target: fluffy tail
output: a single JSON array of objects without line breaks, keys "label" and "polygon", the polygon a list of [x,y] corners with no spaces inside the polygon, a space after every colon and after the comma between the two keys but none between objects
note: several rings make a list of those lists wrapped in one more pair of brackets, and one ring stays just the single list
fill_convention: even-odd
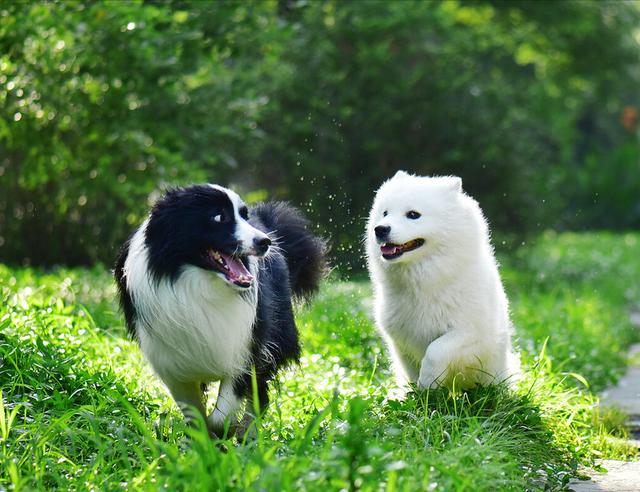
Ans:
[{"label": "fluffy tail", "polygon": [[299,210],[284,202],[264,202],[255,206],[252,211],[272,235],[275,243],[282,251],[287,263],[292,291],[297,298],[308,299],[318,290],[319,284],[328,271],[326,258],[327,244],[325,240],[312,234],[309,229],[309,221],[303,216]]}]

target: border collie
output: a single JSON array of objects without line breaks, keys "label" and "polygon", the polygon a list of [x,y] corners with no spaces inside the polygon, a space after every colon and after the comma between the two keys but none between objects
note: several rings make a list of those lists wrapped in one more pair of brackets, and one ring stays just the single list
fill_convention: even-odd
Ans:
[{"label": "border collie", "polygon": [[462,191],[462,180],[457,177],[419,177],[399,171],[393,178],[385,182],[377,192],[368,222],[366,243],[369,269],[375,292],[375,316],[377,324],[388,340],[396,362],[399,379],[417,383],[418,389],[433,388],[443,385],[463,388],[513,378],[518,372],[519,362],[511,347],[512,326],[509,318],[508,305],[491,244],[487,223],[477,202]]},{"label": "border collie", "polygon": [[[234,191],[217,185],[195,185],[168,191],[153,207],[148,217],[123,246],[114,270],[121,304],[130,334],[136,339],[149,362],[189,420],[193,418],[193,408],[203,416],[212,435],[222,437],[227,425],[230,433],[243,433],[251,422],[253,407],[263,411],[268,403],[268,383],[284,365],[299,360],[300,348],[292,307],[292,297],[308,298],[316,291],[326,269],[325,242],[310,233],[307,221],[298,210],[282,202],[265,203],[248,208]],[[221,381],[214,411],[207,417],[204,394],[206,383]],[[238,418],[244,402],[245,419]]]}]

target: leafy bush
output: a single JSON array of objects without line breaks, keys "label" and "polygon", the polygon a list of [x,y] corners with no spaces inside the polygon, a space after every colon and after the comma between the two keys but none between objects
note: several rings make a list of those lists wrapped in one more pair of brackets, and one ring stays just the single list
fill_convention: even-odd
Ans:
[{"label": "leafy bush", "polygon": [[265,102],[253,83],[271,63],[271,56],[263,53],[264,40],[260,27],[271,19],[263,12],[269,9],[258,4],[249,7],[223,2],[214,7],[196,2],[183,11],[176,5],[135,2],[115,2],[17,3],[5,4],[0,10],[0,83],[0,142],[2,178],[0,184],[0,230],[3,237],[2,258],[44,264],[53,262],[84,263],[98,259],[110,261],[118,244],[147,211],[147,197],[164,184],[223,179],[236,164],[233,155],[246,141],[255,138],[255,120]]},{"label": "leafy bush", "polygon": [[636,4],[623,2],[446,1],[359,2],[282,0],[263,2],[8,2],[0,11],[0,259],[41,264],[111,261],[116,247],[145,213],[149,202],[167,185],[206,180],[233,184],[256,197],[287,198],[304,207],[331,237],[337,258],[358,266],[360,237],[373,189],[399,168],[425,173],[460,174],[467,190],[480,200],[495,228],[522,233],[547,227],[627,227],[640,225],[640,200],[636,191],[638,148],[638,40],[634,37],[640,10]]},{"label": "leafy bush", "polygon": [[[586,166],[576,155],[578,144],[590,137],[583,126],[588,116],[601,126],[598,143],[591,139],[587,149],[599,148],[604,155],[611,147],[628,140],[617,120],[625,102],[619,91],[638,101],[638,90],[626,69],[638,66],[638,43],[629,36],[638,22],[638,9],[621,4],[564,2],[553,6],[544,2],[323,2],[288,11],[288,20],[299,29],[282,56],[293,68],[278,96],[265,115],[270,173],[297,203],[310,203],[309,211],[332,232],[339,256],[353,258],[354,237],[360,236],[374,189],[399,168],[426,174],[459,174],[466,190],[479,199],[494,227],[512,231],[536,230],[556,224],[573,225],[564,212],[579,195],[582,202],[591,200],[590,210],[598,211],[602,203],[592,201],[595,186],[589,169],[581,172],[584,183],[577,188],[572,170]],[[616,172],[599,159],[599,174],[615,179]],[[627,216],[616,225],[631,225]],[[637,167],[637,160],[630,158],[627,165]]]}]

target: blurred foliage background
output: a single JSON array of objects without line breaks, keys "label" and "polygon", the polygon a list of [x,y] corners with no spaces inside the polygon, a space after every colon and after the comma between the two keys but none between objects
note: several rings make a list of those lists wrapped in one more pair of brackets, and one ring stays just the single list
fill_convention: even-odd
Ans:
[{"label": "blurred foliage background", "polygon": [[252,200],[283,197],[302,207],[332,242],[335,259],[345,268],[361,266],[360,240],[373,191],[399,168],[424,174],[456,174],[462,176],[465,189],[479,200],[495,229],[518,238],[546,229],[631,228],[640,227],[640,3],[616,1],[378,1],[296,0],[202,2],[178,1],[127,1],[3,2],[0,6],[0,261],[41,265],[111,262],[120,243],[143,218],[149,206],[167,186],[203,181],[232,185]]}]

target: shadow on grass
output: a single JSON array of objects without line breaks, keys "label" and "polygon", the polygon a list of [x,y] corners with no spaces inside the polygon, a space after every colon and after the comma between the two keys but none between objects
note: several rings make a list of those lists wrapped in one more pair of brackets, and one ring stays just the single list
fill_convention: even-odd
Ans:
[{"label": "shadow on grass", "polygon": [[[522,487],[529,489],[562,487],[577,470],[578,460],[571,450],[559,444],[543,416],[544,411],[530,394],[517,394],[503,386],[489,386],[456,393],[443,389],[407,394],[403,400],[390,400],[381,406],[375,402],[364,400],[350,402],[350,420],[357,429],[353,439],[345,444],[362,442],[362,436],[376,435],[380,442],[393,442],[395,446],[404,446],[403,459],[408,463],[405,473],[415,473],[415,460],[423,460],[430,468],[435,482],[456,486],[463,482],[476,490],[507,489]],[[353,418],[353,412],[359,413],[359,418]]]}]

